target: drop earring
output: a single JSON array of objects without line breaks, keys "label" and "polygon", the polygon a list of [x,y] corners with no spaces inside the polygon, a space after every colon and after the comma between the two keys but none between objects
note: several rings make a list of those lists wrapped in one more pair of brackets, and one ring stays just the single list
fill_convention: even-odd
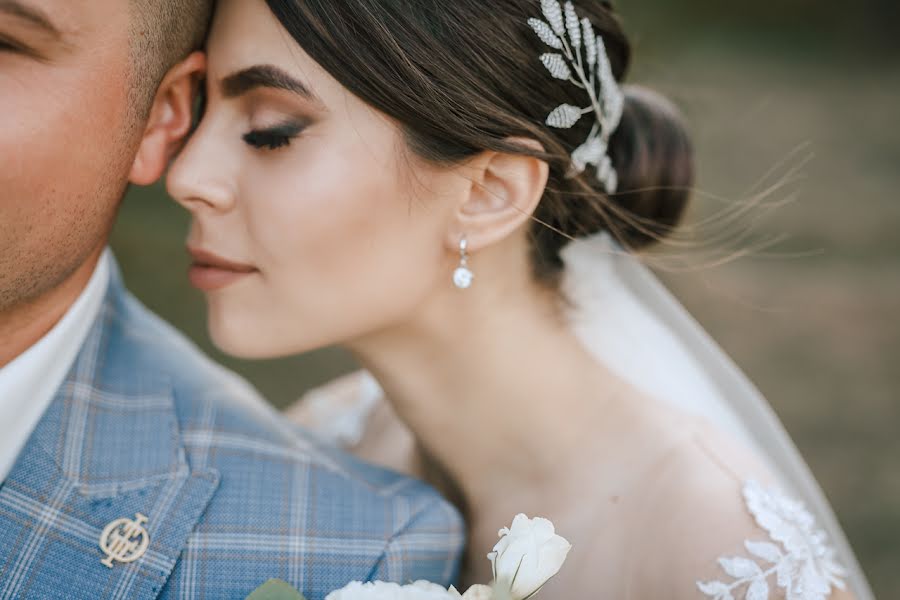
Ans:
[{"label": "drop earring", "polygon": [[453,277],[453,281],[456,287],[460,289],[467,289],[471,287],[474,277],[474,275],[468,267],[468,244],[467,239],[464,235],[460,241],[460,265],[455,271]]}]

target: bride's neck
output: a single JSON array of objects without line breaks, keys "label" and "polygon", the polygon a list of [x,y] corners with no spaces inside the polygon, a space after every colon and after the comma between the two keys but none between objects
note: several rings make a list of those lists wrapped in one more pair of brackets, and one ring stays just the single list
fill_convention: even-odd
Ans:
[{"label": "bride's neck", "polygon": [[376,376],[400,417],[410,427],[432,460],[436,461],[454,481],[470,506],[483,507],[505,491],[518,490],[523,507],[531,503],[523,495],[541,492],[558,480],[591,433],[597,431],[605,407],[603,390],[613,383],[585,352],[557,310],[556,297],[530,283],[516,289],[455,292],[436,302],[413,322],[360,343],[351,348],[367,368]]}]

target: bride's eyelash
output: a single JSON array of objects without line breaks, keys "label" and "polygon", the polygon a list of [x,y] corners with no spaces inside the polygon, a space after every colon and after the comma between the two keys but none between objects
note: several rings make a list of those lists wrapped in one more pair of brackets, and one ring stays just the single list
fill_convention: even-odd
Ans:
[{"label": "bride's eyelash", "polygon": [[305,128],[305,124],[293,123],[287,123],[268,128],[252,130],[243,136],[244,142],[253,147],[259,149],[275,150],[289,145],[293,139],[300,135]]}]

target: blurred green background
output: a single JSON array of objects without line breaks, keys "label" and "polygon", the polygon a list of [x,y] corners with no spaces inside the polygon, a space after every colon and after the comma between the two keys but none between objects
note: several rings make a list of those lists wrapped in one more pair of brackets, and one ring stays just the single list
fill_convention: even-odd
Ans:
[{"label": "blurred green background", "polygon": [[[769,398],[829,495],[879,598],[900,598],[900,322],[900,201],[900,37],[900,4],[886,0],[865,0],[854,3],[790,0],[774,3],[728,3],[710,0],[682,0],[677,3],[637,3],[620,8],[635,43],[636,61],[630,80],[652,86],[676,101],[688,117],[698,151],[699,189],[687,221],[695,221],[746,197],[747,191],[774,167],[769,183],[785,177],[792,166],[802,166],[803,179],[769,195],[770,202],[799,196],[755,223],[756,236],[787,234],[788,238],[767,252],[687,273],[660,273],[665,281]],[[112,241],[130,288],[154,310],[163,315],[221,361],[247,376],[276,406],[285,406],[309,388],[353,367],[345,353],[333,348],[282,361],[243,363],[217,354],[206,339],[203,300],[186,284],[183,242],[187,224],[185,215],[158,188],[131,190]]]}]

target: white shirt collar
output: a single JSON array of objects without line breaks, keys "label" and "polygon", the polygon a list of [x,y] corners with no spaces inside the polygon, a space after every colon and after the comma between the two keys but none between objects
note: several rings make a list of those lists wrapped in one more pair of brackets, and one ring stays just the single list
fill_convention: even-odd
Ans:
[{"label": "white shirt collar", "polygon": [[88,284],[60,321],[42,338],[12,362],[0,369],[0,485],[6,479],[19,454],[53,399],[73,364],[101,308],[111,277],[111,252],[106,248]]}]

